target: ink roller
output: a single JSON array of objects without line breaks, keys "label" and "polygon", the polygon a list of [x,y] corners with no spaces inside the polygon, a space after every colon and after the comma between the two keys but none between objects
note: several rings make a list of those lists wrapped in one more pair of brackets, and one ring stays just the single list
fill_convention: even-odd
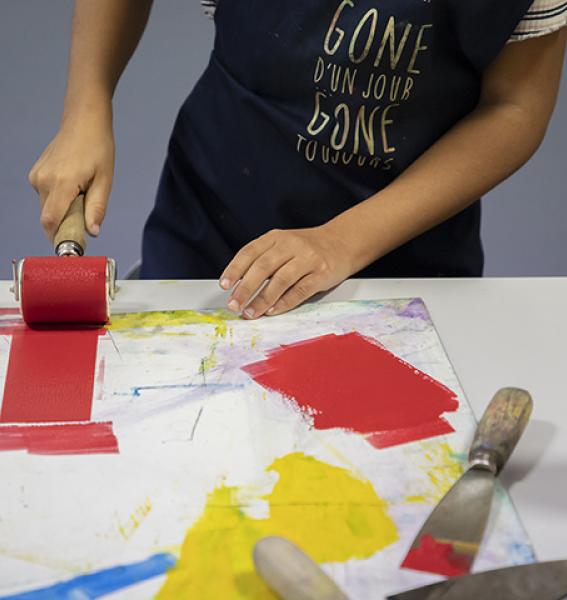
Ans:
[{"label": "ink roller", "polygon": [[13,260],[13,273],[14,281],[12,291],[21,308],[22,317],[27,324],[69,323],[93,325],[106,323],[109,319],[110,311],[110,301],[114,299],[116,288],[116,268],[114,259],[98,256],[84,256],[85,245],[84,195],[80,194],[73,202],[59,227],[54,239],[54,248],[56,256],[46,257],[27,257],[17,262]]}]

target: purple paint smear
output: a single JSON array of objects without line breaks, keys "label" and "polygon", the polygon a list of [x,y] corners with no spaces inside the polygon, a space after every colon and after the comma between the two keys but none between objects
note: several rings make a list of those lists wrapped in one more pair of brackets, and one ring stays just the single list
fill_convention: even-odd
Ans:
[{"label": "purple paint smear", "polygon": [[419,298],[415,298],[410,301],[403,310],[398,313],[398,316],[413,318],[418,318],[429,323],[430,319],[429,314],[423,300]]}]

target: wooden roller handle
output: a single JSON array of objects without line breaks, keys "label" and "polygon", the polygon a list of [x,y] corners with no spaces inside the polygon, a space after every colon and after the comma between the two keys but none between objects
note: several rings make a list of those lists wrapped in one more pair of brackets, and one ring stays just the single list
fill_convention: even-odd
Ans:
[{"label": "wooden roller handle", "polygon": [[474,465],[484,466],[490,469],[496,474],[503,468],[520,438],[526,426],[532,410],[533,402],[529,393],[521,388],[502,388],[496,393],[483,415],[476,431],[469,455],[469,461]]},{"label": "wooden roller handle", "polygon": [[86,248],[85,229],[84,204],[84,194],[80,193],[75,199],[70,206],[55,235],[53,244],[56,250],[60,243],[66,241],[73,241],[80,245],[84,252]]},{"label": "wooden roller handle", "polygon": [[254,564],[257,572],[267,585],[283,600],[349,600],[346,596],[326,573],[308,556],[290,540],[276,536],[270,536],[262,539],[256,543],[253,553]]}]

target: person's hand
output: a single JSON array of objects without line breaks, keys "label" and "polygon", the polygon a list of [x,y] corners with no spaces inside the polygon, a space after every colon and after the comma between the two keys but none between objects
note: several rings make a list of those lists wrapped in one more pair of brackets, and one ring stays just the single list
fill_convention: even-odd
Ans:
[{"label": "person's hand", "polygon": [[71,203],[80,192],[85,192],[85,220],[87,232],[93,236],[98,235],[105,213],[112,182],[114,166],[114,140],[112,128],[112,118],[109,109],[98,112],[93,111],[63,123],[59,131],[32,168],[28,177],[30,183],[39,195],[41,210],[41,223],[49,240],[52,240]]},{"label": "person's hand", "polygon": [[[345,243],[338,235],[322,227],[290,230],[273,230],[244,246],[229,264],[221,276],[220,284],[223,289],[228,290],[234,288],[228,300],[228,307],[232,312],[241,313],[248,319],[254,319],[264,314],[269,316],[281,314],[295,307],[316,293],[330,289],[341,282],[353,273],[348,251]],[[261,288],[259,294],[251,301],[252,297]]]}]

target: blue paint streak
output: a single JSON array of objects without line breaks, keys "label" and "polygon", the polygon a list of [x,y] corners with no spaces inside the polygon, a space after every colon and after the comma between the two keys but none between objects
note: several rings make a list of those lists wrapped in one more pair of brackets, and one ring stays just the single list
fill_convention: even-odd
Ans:
[{"label": "blue paint streak", "polygon": [[163,574],[175,565],[177,559],[171,554],[164,553],[154,555],[143,561],[115,567],[79,576],[70,580],[47,587],[26,592],[0,597],[0,600],[89,600],[96,599],[129,586]]},{"label": "blue paint streak", "polygon": [[239,389],[245,386],[242,384],[209,384],[201,383],[199,384],[174,384],[132,387],[130,392],[114,392],[113,395],[124,396],[129,396],[140,397],[142,391],[154,390],[177,389],[200,389],[207,390],[230,389]]},{"label": "blue paint streak", "polygon": [[529,542],[514,542],[510,544],[509,549],[510,556],[513,560],[513,564],[520,564],[533,563],[537,561],[534,550]]}]

